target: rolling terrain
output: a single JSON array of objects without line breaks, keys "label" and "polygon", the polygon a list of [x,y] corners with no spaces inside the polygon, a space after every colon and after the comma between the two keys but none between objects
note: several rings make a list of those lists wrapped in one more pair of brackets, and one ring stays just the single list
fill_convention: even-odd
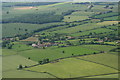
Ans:
[{"label": "rolling terrain", "polygon": [[82,78],[118,78],[118,74],[119,70],[118,66],[119,48],[118,49],[119,43],[119,33],[118,35],[119,28],[118,21],[119,23],[118,16],[118,3],[104,2],[106,3],[100,2],[95,2],[91,3],[87,2],[80,3],[74,2],[61,2],[57,3],[53,2],[54,3],[3,3],[3,12],[2,35],[2,39],[3,47],[2,51],[3,63],[3,78],[77,78],[75,79]]}]

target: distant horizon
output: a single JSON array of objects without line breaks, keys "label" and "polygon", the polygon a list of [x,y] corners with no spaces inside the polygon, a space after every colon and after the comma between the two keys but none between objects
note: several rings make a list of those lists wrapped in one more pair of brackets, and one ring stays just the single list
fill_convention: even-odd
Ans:
[{"label": "distant horizon", "polygon": [[18,0],[20,1],[16,0],[1,0],[1,2],[68,2],[66,1],[71,2],[69,1],[76,2],[119,2],[120,0],[58,0],[60,1],[56,0]]}]

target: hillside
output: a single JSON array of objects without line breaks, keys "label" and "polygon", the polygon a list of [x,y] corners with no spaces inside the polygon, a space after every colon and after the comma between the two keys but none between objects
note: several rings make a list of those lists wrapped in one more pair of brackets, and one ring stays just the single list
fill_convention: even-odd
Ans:
[{"label": "hillside", "polygon": [[[118,56],[119,56],[118,52],[120,52],[119,47],[118,49],[119,43],[120,38],[118,33],[119,29],[119,25],[118,24],[119,20],[118,7],[118,3],[116,2],[110,3],[112,2],[91,2],[93,3],[85,2],[80,3],[76,2],[54,2],[50,3],[46,2],[42,3],[43,2],[35,3],[36,2],[30,3],[15,2],[13,3],[3,3],[3,9],[2,14],[3,12],[2,27],[2,47],[3,55],[2,53],[3,59],[3,77],[6,78],[35,78],[73,78],[77,79],[82,78],[118,78]],[[20,74],[23,73],[25,74]]]}]

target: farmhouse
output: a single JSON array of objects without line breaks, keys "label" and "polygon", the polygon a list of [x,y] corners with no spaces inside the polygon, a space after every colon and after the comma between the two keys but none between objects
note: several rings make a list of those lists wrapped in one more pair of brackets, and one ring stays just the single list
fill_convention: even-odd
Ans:
[{"label": "farmhouse", "polygon": [[87,9],[90,9],[95,6],[91,5],[87,7],[89,8]]},{"label": "farmhouse", "polygon": [[32,44],[32,47],[37,47],[37,45],[36,44]]},{"label": "farmhouse", "polygon": [[75,37],[72,37],[70,36],[66,38],[69,40],[72,39],[75,39]]}]

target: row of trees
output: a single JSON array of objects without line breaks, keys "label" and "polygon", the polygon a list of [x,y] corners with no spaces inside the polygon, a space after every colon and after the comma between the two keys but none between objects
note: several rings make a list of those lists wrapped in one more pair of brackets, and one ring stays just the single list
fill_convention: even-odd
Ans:
[{"label": "row of trees", "polygon": [[43,61],[38,61],[39,64],[43,64],[48,63],[50,62],[48,58],[46,59],[41,60]]}]

